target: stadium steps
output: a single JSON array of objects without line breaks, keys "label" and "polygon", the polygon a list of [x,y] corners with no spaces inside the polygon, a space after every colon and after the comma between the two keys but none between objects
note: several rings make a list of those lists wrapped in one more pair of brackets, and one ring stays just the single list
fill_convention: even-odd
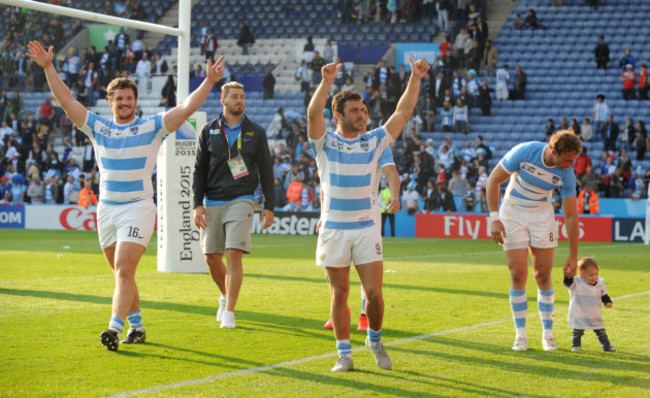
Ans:
[{"label": "stadium steps", "polygon": [[[495,143],[497,148],[508,148],[522,141],[532,139],[544,140],[547,117],[554,118],[557,127],[560,117],[575,118],[581,123],[585,117],[591,118],[596,95],[603,92],[618,124],[623,122],[628,116],[636,120],[650,121],[650,101],[622,100],[620,74],[618,59],[629,45],[638,65],[650,61],[650,49],[642,43],[629,43],[629,36],[620,34],[612,22],[624,20],[631,26],[638,26],[641,38],[650,35],[650,30],[643,16],[650,11],[650,2],[639,0],[610,0],[596,12],[581,1],[565,0],[565,7],[551,7],[548,1],[536,0],[520,0],[494,42],[499,52],[501,63],[509,64],[512,78],[514,78],[514,65],[521,65],[528,76],[526,99],[518,101],[493,101],[492,116],[488,117],[479,116],[474,109],[470,114],[470,123],[474,132],[482,132],[487,144]],[[596,69],[593,52],[598,36],[604,28],[616,34],[605,35],[612,59],[607,72]],[[535,9],[540,22],[551,28],[544,30],[514,30],[512,24],[516,12],[524,16],[529,8]],[[591,150],[602,151],[602,142],[585,144]],[[632,162],[647,169],[650,165],[650,157],[647,153],[644,162]],[[494,78],[487,78],[491,86],[495,87]]]}]

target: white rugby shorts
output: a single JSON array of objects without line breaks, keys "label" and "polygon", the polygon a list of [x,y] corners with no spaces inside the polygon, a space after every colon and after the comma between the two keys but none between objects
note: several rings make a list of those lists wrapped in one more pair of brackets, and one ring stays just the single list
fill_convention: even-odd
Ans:
[{"label": "white rugby shorts", "polygon": [[154,230],[156,219],[156,205],[149,200],[142,200],[137,202],[120,205],[107,204],[101,201],[97,205],[97,226],[100,244],[103,250],[113,245],[117,242],[131,242],[147,246]]},{"label": "white rugby shorts", "polygon": [[348,267],[352,265],[360,265],[379,261],[383,261],[383,252],[381,232],[378,224],[365,228],[348,230],[334,229],[321,227],[318,239],[316,254],[316,262],[318,266],[333,267]]},{"label": "white rugby shorts", "polygon": [[500,209],[499,214],[500,219],[504,226],[506,231],[506,235],[503,246],[504,250],[510,250],[530,247],[537,248],[554,248],[558,246],[559,233],[555,220],[555,216],[553,209],[550,205],[532,208],[528,208],[517,205],[505,200]]}]

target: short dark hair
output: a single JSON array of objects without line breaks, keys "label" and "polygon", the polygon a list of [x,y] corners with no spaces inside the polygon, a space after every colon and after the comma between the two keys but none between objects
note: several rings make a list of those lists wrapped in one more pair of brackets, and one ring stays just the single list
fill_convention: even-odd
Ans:
[{"label": "short dark hair", "polygon": [[580,140],[572,128],[567,128],[569,129],[560,130],[553,135],[550,139],[549,143],[549,147],[554,150],[559,154],[575,152],[580,153],[581,146],[581,142]]},{"label": "short dark hair", "polygon": [[138,97],[138,87],[136,83],[130,79],[126,78],[117,78],[112,80],[109,84],[107,88],[107,97],[112,98],[115,90],[120,89],[125,89],[129,88],[133,89],[136,101]]},{"label": "short dark hair", "polygon": [[345,90],[347,91],[342,91],[338,93],[333,97],[332,102],[332,111],[338,112],[342,115],[344,115],[344,111],[345,103],[349,101],[358,101],[363,100],[362,96],[358,93],[354,91],[350,90]]}]

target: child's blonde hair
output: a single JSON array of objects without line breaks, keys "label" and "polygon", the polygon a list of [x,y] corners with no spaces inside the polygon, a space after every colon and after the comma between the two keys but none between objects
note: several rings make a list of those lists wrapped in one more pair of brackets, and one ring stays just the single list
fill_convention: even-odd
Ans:
[{"label": "child's blonde hair", "polygon": [[596,261],[591,257],[582,257],[578,262],[578,268],[579,272],[582,272],[592,267],[594,267],[599,268],[599,267]]}]

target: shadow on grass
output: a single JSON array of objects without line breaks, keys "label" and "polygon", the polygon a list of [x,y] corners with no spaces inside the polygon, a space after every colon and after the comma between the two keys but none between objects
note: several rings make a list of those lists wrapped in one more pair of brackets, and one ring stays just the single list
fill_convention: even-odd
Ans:
[{"label": "shadow on grass", "polygon": [[[476,296],[501,299],[509,299],[509,295],[507,292],[501,293],[459,289],[451,289],[432,286],[421,286],[405,285],[390,283],[384,283],[383,288],[406,290],[410,292],[417,291],[434,292],[438,293],[455,294]],[[316,283],[322,285],[327,283],[325,278],[315,278],[280,275],[256,274],[246,274],[246,278],[254,278],[286,281],[301,282]],[[351,285],[360,285],[360,282],[351,282]]]},{"label": "shadow on grass", "polygon": [[[620,369],[636,369],[634,364],[629,362],[638,362],[650,365],[650,357],[641,355],[623,352],[615,353],[604,353],[600,351],[582,351],[578,354],[572,353],[568,350],[560,349],[558,352],[564,355],[558,357],[564,358],[565,362],[570,363],[574,361],[576,366],[583,366],[587,355],[590,368],[610,368],[614,366]],[[521,353],[512,352],[509,347],[500,346],[496,346],[492,344],[474,342],[443,337],[433,337],[425,340],[430,343],[445,344],[454,347],[458,347],[489,352],[496,354],[506,354],[509,356],[522,356]],[[540,349],[529,349],[528,353],[522,354],[525,358],[548,362],[552,364],[558,363],[557,358],[553,353],[547,353]],[[620,367],[624,364],[630,365],[630,367]]]},{"label": "shadow on grass", "polygon": [[147,357],[152,357],[164,359],[169,359],[197,363],[215,367],[224,368],[228,371],[247,369],[254,367],[259,367],[264,366],[264,363],[251,361],[240,358],[221,355],[213,353],[186,348],[157,343],[147,342],[146,345],[154,347],[160,351],[172,351],[194,355],[205,359],[202,360],[192,359],[185,357],[177,357],[148,352],[139,352],[136,356]]},{"label": "shadow on grass", "polygon": [[[620,355],[594,355],[587,358],[581,355],[577,355],[566,350],[550,353],[539,350],[530,350],[524,353],[510,351],[509,347],[497,346],[493,344],[470,342],[462,340],[433,337],[422,342],[432,344],[430,348],[417,350],[396,346],[391,346],[391,351],[430,356],[438,360],[445,360],[452,363],[456,362],[465,365],[497,368],[507,372],[518,372],[523,374],[542,375],[553,378],[569,379],[579,381],[599,380],[616,384],[624,384],[632,376],[628,374],[620,376],[596,371],[601,369],[607,370],[643,372],[647,373],[650,357],[624,353]],[[435,350],[434,344],[449,345],[449,351]],[[462,350],[470,350],[481,351],[476,356],[471,353],[461,354]],[[567,366],[558,369],[559,363]],[[650,378],[641,380],[650,383]]]},{"label": "shadow on grass", "polygon": [[[310,337],[333,342],[333,336],[323,328],[324,321],[294,316],[282,315],[241,310],[237,310],[237,315],[244,324],[239,326],[238,329],[258,330],[265,333],[272,333],[289,334],[302,337]],[[7,295],[69,301],[74,302],[82,302],[94,304],[112,305],[112,298],[94,295],[24,289],[14,289],[0,288],[0,295]],[[203,306],[180,303],[140,300],[141,308],[194,314],[204,316],[214,317],[216,306]],[[397,339],[415,336],[416,334],[398,330],[384,329],[384,335]],[[365,338],[365,335],[361,336],[352,335],[352,338],[361,337]]]},{"label": "shadow on grass", "polygon": [[[517,395],[503,390],[469,383],[459,383],[455,380],[434,377],[413,372],[385,371],[358,369],[345,374],[339,373],[331,373],[329,369],[330,363],[326,361],[322,372],[314,373],[295,369],[292,364],[285,367],[264,368],[273,365],[189,349],[154,343],[146,343],[161,350],[168,350],[191,354],[206,358],[206,360],[196,360],[170,355],[163,355],[152,353],[134,353],[126,352],[121,354],[134,357],[150,357],[171,360],[185,361],[200,364],[205,364],[215,367],[224,368],[223,377],[238,376],[239,371],[253,370],[253,373],[265,373],[270,376],[310,382],[326,387],[333,386],[357,390],[365,395],[371,393],[400,397],[440,397],[440,394],[425,391],[439,389],[454,390],[459,394],[468,394],[512,396]],[[393,384],[399,382],[413,386],[417,384],[426,386],[426,390],[404,388],[384,385],[387,383],[353,380],[360,376],[366,379],[379,380],[383,379]],[[221,373],[205,377],[207,378],[218,377]],[[434,381],[422,380],[424,377]],[[232,372],[236,374],[227,375]]]},{"label": "shadow on grass", "polygon": [[[458,390],[461,394],[477,394],[480,396],[493,396],[508,397],[521,396],[520,393],[511,391],[482,385],[465,381],[460,382],[458,379],[446,378],[433,375],[420,373],[412,371],[401,371],[397,370],[396,374],[403,373],[411,376],[413,378],[403,378],[413,382],[417,382],[425,384],[431,384],[431,382],[423,382],[414,378],[420,378],[431,379],[444,388]],[[537,395],[526,392],[526,397],[545,397],[548,395]]]},{"label": "shadow on grass", "polygon": [[[270,375],[294,379],[307,381],[320,384],[324,386],[336,386],[358,390],[365,396],[369,396],[373,393],[383,395],[402,397],[438,397],[441,395],[417,390],[409,390],[402,388],[382,385],[381,384],[355,380],[350,379],[355,375],[361,373],[370,375],[379,378],[384,377],[391,378],[391,372],[375,372],[364,370],[355,370],[346,374],[323,374],[330,369],[324,369],[322,373],[312,373],[289,368],[276,368],[266,372]],[[413,380],[407,379],[403,382],[408,383]]]}]

